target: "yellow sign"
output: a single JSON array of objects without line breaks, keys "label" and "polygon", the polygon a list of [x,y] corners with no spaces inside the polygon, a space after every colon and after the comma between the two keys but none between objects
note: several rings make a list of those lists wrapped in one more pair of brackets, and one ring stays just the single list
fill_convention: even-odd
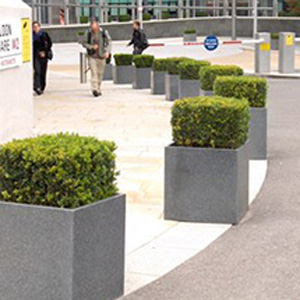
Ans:
[{"label": "yellow sign", "polygon": [[294,39],[293,35],[287,35],[286,38],[286,46],[293,46],[294,44]]},{"label": "yellow sign", "polygon": [[270,51],[270,47],[271,49],[270,44],[271,43],[262,43],[260,46],[260,50],[263,51]]},{"label": "yellow sign", "polygon": [[31,60],[31,45],[32,47],[31,38],[31,20],[28,18],[24,18],[21,23],[22,29],[22,57],[23,63],[32,61]]}]

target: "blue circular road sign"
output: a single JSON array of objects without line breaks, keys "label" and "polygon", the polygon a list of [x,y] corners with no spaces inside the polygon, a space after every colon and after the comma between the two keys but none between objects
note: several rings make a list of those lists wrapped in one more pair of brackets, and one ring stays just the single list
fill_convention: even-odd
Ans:
[{"label": "blue circular road sign", "polygon": [[217,37],[215,36],[207,36],[204,41],[204,45],[205,49],[209,51],[213,51],[217,49],[219,45],[219,41]]}]

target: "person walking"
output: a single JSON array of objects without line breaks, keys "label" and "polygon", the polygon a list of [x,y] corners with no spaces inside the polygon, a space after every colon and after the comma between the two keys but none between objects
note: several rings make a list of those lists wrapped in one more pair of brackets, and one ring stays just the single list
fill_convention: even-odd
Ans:
[{"label": "person walking", "polygon": [[149,46],[149,44],[146,35],[142,29],[141,28],[141,24],[139,21],[135,21],[133,24],[133,29],[132,38],[131,40],[127,46],[129,46],[133,45],[134,47],[133,53],[134,55],[138,54],[142,54],[144,50],[148,48]]},{"label": "person walking", "polygon": [[49,35],[45,32],[41,30],[41,26],[39,22],[35,21],[32,26],[33,26],[33,56],[34,78],[34,90],[37,95],[42,95],[46,87],[46,80],[48,64],[48,60],[52,60],[53,56],[52,47],[52,41]]},{"label": "person walking", "polygon": [[102,95],[101,88],[104,71],[105,71],[106,61],[110,56],[112,45],[112,41],[110,36],[107,30],[101,29],[97,21],[92,21],[90,30],[86,32],[85,42],[83,43],[83,47],[87,48],[89,67],[91,71],[91,83],[92,93],[94,97],[98,97]]}]

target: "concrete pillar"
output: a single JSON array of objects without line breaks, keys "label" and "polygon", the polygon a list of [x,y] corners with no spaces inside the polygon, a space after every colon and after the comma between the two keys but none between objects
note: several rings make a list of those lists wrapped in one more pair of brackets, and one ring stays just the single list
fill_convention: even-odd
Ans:
[{"label": "concrete pillar", "polygon": [[32,54],[31,27],[32,17],[31,8],[21,0],[8,1],[6,0],[0,0],[0,28],[7,26],[10,30],[3,36],[0,37],[1,41],[5,40],[10,45],[8,51],[0,51],[0,143],[9,141],[15,138],[22,138],[31,136],[33,129],[33,99],[32,66]]},{"label": "concrete pillar", "polygon": [[295,33],[289,32],[281,32],[279,36],[279,72],[289,74],[294,73],[295,69]]},{"label": "concrete pillar", "polygon": [[270,33],[257,33],[256,35],[256,39],[263,39],[264,41],[263,43],[257,44],[255,46],[255,73],[262,74],[270,73],[271,67],[271,51],[270,53],[271,48],[270,41],[271,43]]}]

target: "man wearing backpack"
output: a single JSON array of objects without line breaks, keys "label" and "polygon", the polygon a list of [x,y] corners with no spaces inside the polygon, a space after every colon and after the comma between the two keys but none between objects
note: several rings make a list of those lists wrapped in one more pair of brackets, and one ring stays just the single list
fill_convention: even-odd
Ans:
[{"label": "man wearing backpack", "polygon": [[46,78],[47,74],[48,60],[52,60],[53,56],[52,47],[52,42],[50,36],[45,32],[41,30],[41,26],[39,22],[36,21],[32,23],[33,29],[33,56],[34,78],[34,90],[37,95],[42,95],[46,87]]},{"label": "man wearing backpack", "polygon": [[111,39],[109,34],[107,30],[101,29],[97,21],[92,21],[90,30],[86,31],[85,41],[82,45],[87,49],[89,65],[91,72],[91,81],[92,93],[94,97],[98,97],[102,95],[101,88],[102,80],[106,64],[106,60],[109,58],[111,51]]},{"label": "man wearing backpack", "polygon": [[135,21],[133,24],[133,29],[132,38],[128,45],[126,46],[130,46],[133,45],[134,47],[133,53],[134,55],[138,54],[142,54],[144,50],[148,48],[149,46],[149,44],[146,36],[144,32],[141,28],[141,24],[139,21]]}]

